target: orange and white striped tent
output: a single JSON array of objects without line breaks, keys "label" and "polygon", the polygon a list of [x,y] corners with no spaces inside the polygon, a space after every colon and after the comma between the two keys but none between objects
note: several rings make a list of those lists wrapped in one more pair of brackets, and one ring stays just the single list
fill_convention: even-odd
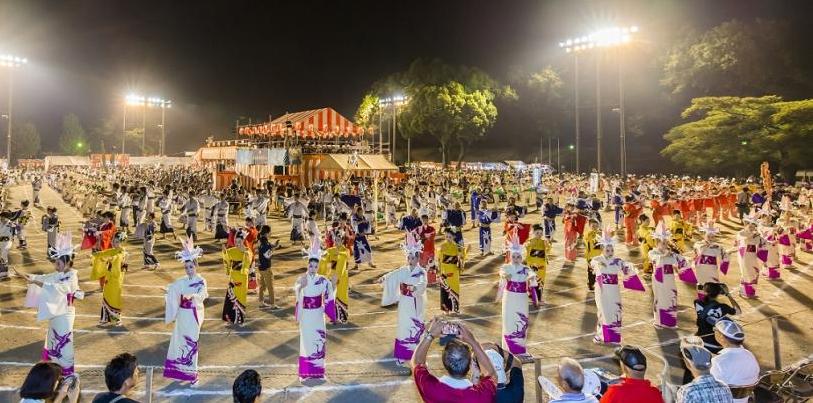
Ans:
[{"label": "orange and white striped tent", "polygon": [[316,139],[342,137],[355,137],[364,135],[363,128],[354,124],[349,120],[330,107],[292,113],[287,113],[266,123],[248,125],[238,127],[238,132],[241,136],[264,137],[282,137],[286,135],[289,121],[292,134],[298,137]]}]

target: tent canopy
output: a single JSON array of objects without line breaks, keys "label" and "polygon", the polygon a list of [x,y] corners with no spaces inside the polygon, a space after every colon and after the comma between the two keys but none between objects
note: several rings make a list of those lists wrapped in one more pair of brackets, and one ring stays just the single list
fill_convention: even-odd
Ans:
[{"label": "tent canopy", "polygon": [[238,134],[245,136],[274,137],[283,138],[288,132],[288,122],[290,122],[292,134],[298,137],[318,139],[340,137],[357,137],[363,135],[363,128],[355,125],[349,120],[331,108],[323,108],[291,113],[287,113],[266,123],[242,126],[238,128]]}]

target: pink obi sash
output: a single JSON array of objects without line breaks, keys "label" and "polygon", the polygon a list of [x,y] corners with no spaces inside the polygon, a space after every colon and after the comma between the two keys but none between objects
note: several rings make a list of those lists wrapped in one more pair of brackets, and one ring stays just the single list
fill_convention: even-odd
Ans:
[{"label": "pink obi sash", "polygon": [[323,296],[319,295],[314,297],[309,297],[307,296],[303,297],[302,307],[305,309],[317,309],[321,307],[322,305],[322,297]]},{"label": "pink obi sash", "polygon": [[507,281],[506,286],[506,290],[511,292],[520,293],[526,293],[527,291],[527,283],[523,282]]}]

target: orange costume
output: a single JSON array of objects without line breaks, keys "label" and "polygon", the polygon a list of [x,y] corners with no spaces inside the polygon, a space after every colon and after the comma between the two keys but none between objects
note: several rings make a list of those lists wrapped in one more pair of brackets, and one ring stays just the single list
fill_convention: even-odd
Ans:
[{"label": "orange costume", "polygon": [[637,220],[644,208],[637,202],[627,202],[623,205],[624,215],[625,237],[626,244],[634,246],[638,244],[636,233],[636,226]]}]

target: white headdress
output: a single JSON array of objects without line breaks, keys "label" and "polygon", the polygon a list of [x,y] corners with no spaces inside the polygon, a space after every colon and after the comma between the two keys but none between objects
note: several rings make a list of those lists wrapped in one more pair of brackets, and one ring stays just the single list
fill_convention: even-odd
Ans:
[{"label": "white headdress", "polygon": [[311,244],[309,249],[303,251],[307,259],[313,259],[320,260],[323,254],[321,247],[319,236],[311,236]]},{"label": "white headdress", "polygon": [[602,247],[607,246],[614,246],[616,242],[613,236],[613,232],[610,226],[607,226],[596,243],[597,245]]},{"label": "white headdress", "polygon": [[76,247],[73,246],[72,241],[71,233],[69,231],[57,233],[54,246],[48,248],[48,256],[52,259],[57,259],[63,256],[71,256],[74,254]]},{"label": "white headdress", "polygon": [[658,240],[667,241],[671,240],[672,236],[671,232],[667,230],[665,226],[664,221],[660,221],[657,226],[655,230],[652,234],[652,238]]},{"label": "white headdress", "polygon": [[515,232],[508,235],[509,242],[507,249],[512,254],[519,254],[524,255],[525,251],[525,247],[520,242],[519,236]]},{"label": "white headdress", "polygon": [[761,224],[760,223],[757,216],[753,214],[748,214],[750,215],[744,216],[743,221],[749,223],[757,225]]},{"label": "white headdress", "polygon": [[423,252],[423,245],[418,239],[418,235],[412,232],[408,232],[406,236],[406,241],[401,244],[401,248],[405,255],[409,256]]},{"label": "white headdress", "polygon": [[194,261],[200,257],[203,253],[203,249],[198,246],[195,246],[192,238],[188,238],[185,240],[181,240],[182,250],[175,253],[176,259],[182,261]]},{"label": "white headdress", "polygon": [[719,228],[715,227],[713,222],[712,221],[708,221],[708,222],[698,228],[698,230],[705,233],[709,235],[714,235],[720,232]]}]

